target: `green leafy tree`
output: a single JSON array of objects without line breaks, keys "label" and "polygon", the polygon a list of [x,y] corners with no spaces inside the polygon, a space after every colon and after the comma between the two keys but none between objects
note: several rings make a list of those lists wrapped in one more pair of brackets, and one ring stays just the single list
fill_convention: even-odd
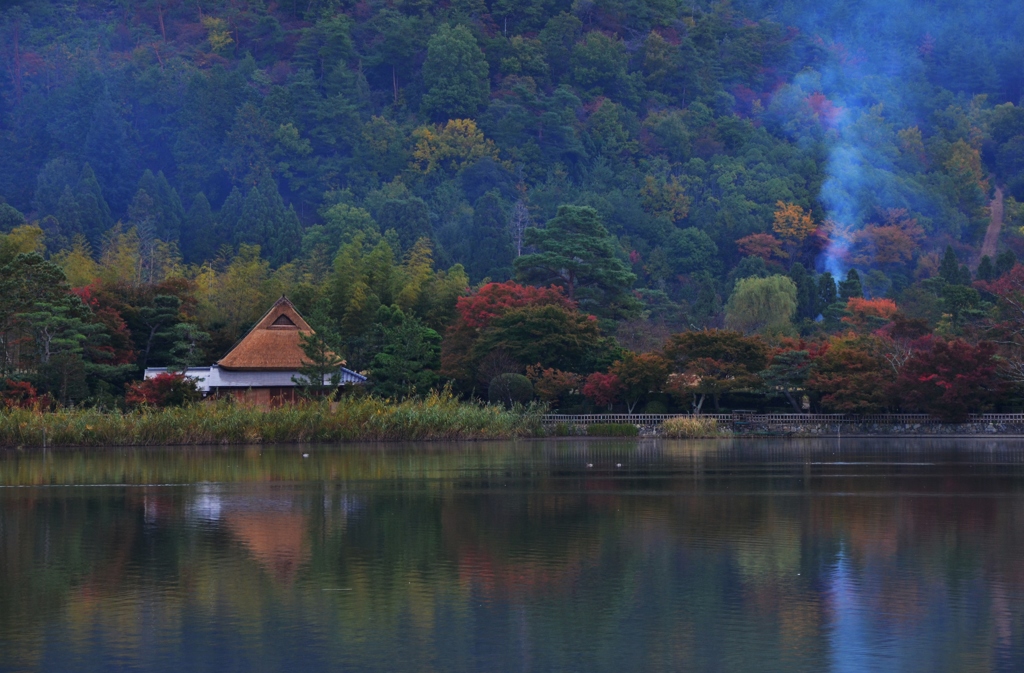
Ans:
[{"label": "green leafy tree", "polygon": [[438,121],[473,117],[487,102],[489,96],[488,63],[473,34],[467,27],[460,25],[453,27],[442,25],[430,40],[427,49],[427,57],[422,69],[422,75],[427,92],[423,98],[421,108],[424,113]]},{"label": "green leafy tree", "polygon": [[791,320],[797,309],[797,287],[787,276],[775,275],[764,278],[746,278],[738,281],[735,288],[726,305],[726,326],[745,333],[762,332],[777,332],[784,331],[791,326]]},{"label": "green leafy tree", "polygon": [[544,367],[583,373],[590,372],[608,365],[615,355],[611,342],[602,337],[596,320],[580,312],[553,305],[528,305],[510,310],[493,320],[473,347],[475,359],[479,361],[485,354],[500,350],[506,352],[515,362],[540,364]]},{"label": "green leafy tree", "polygon": [[555,284],[564,287],[570,300],[578,302],[581,308],[602,317],[625,317],[637,311],[637,301],[627,292],[637,278],[616,254],[616,242],[601,222],[596,210],[590,207],[560,206],[556,216],[542,228],[538,227],[526,229],[525,240],[528,245],[537,248],[538,252],[524,255],[515,260],[515,268],[520,279],[544,285]]},{"label": "green leafy tree", "polygon": [[16,209],[0,199],[0,233],[7,233],[17,227],[25,224],[25,219],[23,214]]},{"label": "green leafy tree", "polygon": [[377,326],[380,349],[370,362],[369,377],[373,391],[381,396],[398,398],[425,393],[437,384],[440,364],[440,349],[441,337],[436,331],[424,326],[414,317],[405,315],[400,308],[383,306],[379,309]]}]

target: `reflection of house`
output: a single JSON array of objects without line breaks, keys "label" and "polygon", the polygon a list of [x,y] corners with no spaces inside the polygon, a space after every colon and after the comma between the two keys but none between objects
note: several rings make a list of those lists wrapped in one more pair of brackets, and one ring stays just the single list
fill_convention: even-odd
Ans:
[{"label": "reflection of house", "polygon": [[[314,332],[287,298],[281,297],[254,327],[217,363],[209,367],[190,368],[185,375],[195,381],[203,395],[232,395],[239,399],[262,405],[272,406],[287,401],[296,401],[296,379],[300,378],[300,370],[308,361],[301,347],[300,335],[309,335]],[[340,385],[357,385],[365,382],[367,378],[346,368],[340,367]],[[167,371],[166,368],[146,368],[145,378],[149,379]],[[324,383],[329,385],[331,377],[325,376]]]},{"label": "reflection of house", "polygon": [[310,555],[310,546],[306,534],[308,522],[305,516],[299,512],[283,511],[231,511],[226,514],[224,518],[228,528],[237,539],[246,547],[256,560],[274,575],[281,582],[291,582],[300,566],[307,561]]}]

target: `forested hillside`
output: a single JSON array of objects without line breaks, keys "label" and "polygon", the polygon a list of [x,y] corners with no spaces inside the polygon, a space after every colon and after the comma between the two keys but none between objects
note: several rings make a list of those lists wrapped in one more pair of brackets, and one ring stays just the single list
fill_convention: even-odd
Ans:
[{"label": "forested hillside", "polygon": [[[927,339],[905,357],[963,339],[1007,364],[1015,359],[1016,254],[1024,254],[1024,38],[1024,16],[1010,3],[992,9],[989,2],[687,2],[680,0],[455,0],[449,2],[349,0],[27,0],[6,3],[0,15],[0,241],[3,365],[10,389],[44,391],[60,402],[114,402],[144,366],[214,362],[281,294],[287,294],[353,368],[370,370],[378,393],[401,396],[452,380],[463,394],[485,396],[495,377],[527,375],[539,396],[561,405],[692,405],[699,395],[748,394],[758,388],[744,377],[777,365],[775,351],[801,353],[795,391],[847,345],[896,379],[905,371],[881,350]],[[736,370],[709,372],[736,344],[701,350],[670,335],[725,326],[711,335],[756,340],[765,352]],[[902,408],[913,395],[894,393],[862,408]],[[628,386],[625,380],[646,365],[654,377]],[[811,395],[813,404],[828,407],[827,385]]]}]

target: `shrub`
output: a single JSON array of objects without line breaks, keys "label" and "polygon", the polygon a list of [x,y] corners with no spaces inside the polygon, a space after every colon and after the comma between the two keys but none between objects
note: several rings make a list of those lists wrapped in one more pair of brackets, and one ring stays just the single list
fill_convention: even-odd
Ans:
[{"label": "shrub", "polygon": [[633,437],[638,436],[639,430],[636,425],[628,424],[618,424],[612,423],[600,424],[587,425],[587,435],[598,437]]},{"label": "shrub", "polygon": [[516,403],[525,404],[531,400],[534,394],[533,385],[527,377],[520,374],[506,373],[494,377],[489,384],[488,394],[490,402],[503,404],[509,407]]},{"label": "shrub", "polygon": [[722,434],[718,427],[716,419],[697,416],[682,416],[663,421],[661,428],[662,436],[668,438],[699,438],[716,437]]},{"label": "shrub", "polygon": [[665,403],[659,400],[651,400],[645,407],[644,413],[651,414],[664,414],[668,412],[667,406]]},{"label": "shrub", "polygon": [[125,400],[129,406],[147,406],[159,408],[184,406],[199,400],[201,396],[196,387],[195,381],[179,373],[162,373],[153,378],[127,384]]},{"label": "shrub", "polygon": [[29,382],[4,379],[0,381],[0,408],[32,408],[37,405],[46,403],[49,399],[45,396],[40,396],[35,388]]}]

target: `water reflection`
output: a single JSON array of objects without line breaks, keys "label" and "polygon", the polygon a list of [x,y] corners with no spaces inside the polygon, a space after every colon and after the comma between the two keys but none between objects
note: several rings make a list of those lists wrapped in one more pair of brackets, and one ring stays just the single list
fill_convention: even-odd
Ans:
[{"label": "water reflection", "polygon": [[822,442],[739,442],[569,441],[410,446],[270,447],[5,454],[0,461],[0,670],[134,670],[743,671],[1015,671],[1024,664],[1024,444],[992,441]]}]

